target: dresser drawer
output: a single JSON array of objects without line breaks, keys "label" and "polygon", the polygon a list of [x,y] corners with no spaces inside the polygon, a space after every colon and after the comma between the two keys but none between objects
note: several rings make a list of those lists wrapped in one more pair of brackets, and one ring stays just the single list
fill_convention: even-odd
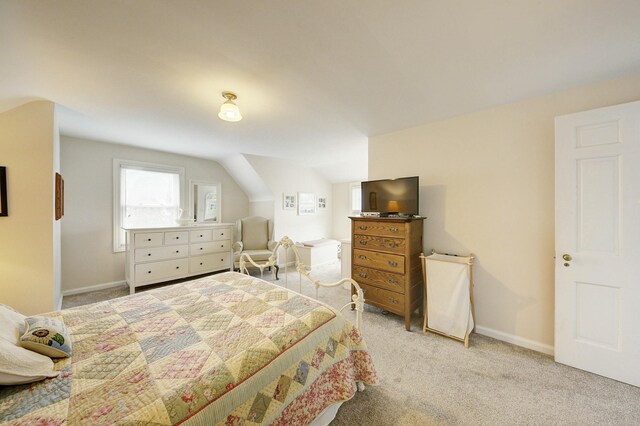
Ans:
[{"label": "dresser drawer", "polygon": [[218,229],[214,229],[212,230],[213,238],[212,238],[214,241],[219,240],[225,240],[229,239],[229,241],[232,237],[232,232],[233,232],[231,228],[222,228]]},{"label": "dresser drawer", "polygon": [[358,234],[353,236],[352,244],[354,248],[358,248],[381,251],[403,254],[405,252],[406,244],[406,240],[402,238],[397,238],[378,236],[360,235]]},{"label": "dresser drawer", "polygon": [[200,230],[190,231],[190,241],[191,243],[200,242],[207,242],[212,241],[213,237],[213,234],[211,229],[207,229],[205,230]]},{"label": "dresser drawer", "polygon": [[160,233],[136,233],[134,237],[134,248],[143,247],[159,246],[163,244],[163,233],[159,232]]},{"label": "dresser drawer", "polygon": [[370,304],[397,314],[404,314],[405,302],[405,295],[364,284],[360,286],[364,292],[365,303]]},{"label": "dresser drawer", "polygon": [[404,275],[386,272],[381,271],[360,266],[354,265],[352,269],[352,278],[360,284],[366,284],[393,291],[403,294],[405,293],[404,282]]},{"label": "dresser drawer", "polygon": [[180,246],[166,246],[136,249],[134,260],[136,263],[176,258],[187,257],[189,253],[189,245],[182,245]]},{"label": "dresser drawer", "polygon": [[231,248],[231,240],[220,240],[222,241],[217,241],[205,243],[193,244],[190,245],[190,254],[191,256],[203,254],[219,253],[224,252],[229,252]]},{"label": "dresser drawer", "polygon": [[224,268],[230,268],[230,252],[225,253],[214,254],[199,256],[197,256],[190,258],[190,272],[193,274],[202,273],[219,269]]},{"label": "dresser drawer", "polygon": [[385,223],[383,219],[375,222],[370,221],[354,220],[353,225],[353,234],[379,235],[380,236],[396,236],[403,237],[405,234],[405,223],[399,223],[395,222]]},{"label": "dresser drawer", "polygon": [[404,269],[405,259],[403,256],[392,254],[375,252],[367,250],[353,249],[353,264],[397,273],[404,274],[405,270]]},{"label": "dresser drawer", "polygon": [[136,283],[142,283],[160,281],[168,279],[180,277],[188,274],[189,261],[186,257],[182,259],[171,260],[141,264],[135,266]]},{"label": "dresser drawer", "polygon": [[188,243],[188,235],[189,237],[188,231],[174,231],[170,232],[164,232],[164,245],[171,245],[184,244]]}]

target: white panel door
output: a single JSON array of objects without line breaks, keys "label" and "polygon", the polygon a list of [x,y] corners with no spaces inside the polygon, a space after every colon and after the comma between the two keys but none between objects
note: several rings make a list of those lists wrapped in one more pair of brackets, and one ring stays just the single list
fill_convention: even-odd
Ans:
[{"label": "white panel door", "polygon": [[563,116],[556,118],[556,200],[555,360],[559,362],[640,387],[640,101],[626,104]]}]

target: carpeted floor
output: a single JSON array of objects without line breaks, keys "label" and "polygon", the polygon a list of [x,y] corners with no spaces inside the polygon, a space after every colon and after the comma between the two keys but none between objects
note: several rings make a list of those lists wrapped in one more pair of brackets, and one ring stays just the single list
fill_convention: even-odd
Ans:
[{"label": "carpeted floor", "polygon": [[[376,308],[366,307],[363,331],[376,366],[380,380],[380,386],[369,386],[341,407],[332,425],[622,425],[640,425],[640,388],[628,385],[556,363],[549,356],[474,334],[468,351],[460,343],[432,334],[424,334],[420,331],[420,319],[414,318],[413,332],[406,332],[401,318],[391,314],[385,315]],[[129,289],[122,287],[65,297],[63,307],[72,307],[127,295]],[[319,290],[319,299],[335,307],[342,307],[348,300],[350,291],[340,288]],[[314,270],[314,275],[325,283],[339,280],[339,263]],[[298,290],[297,274],[289,271],[289,289]],[[312,285],[304,283],[303,294],[315,296]],[[282,272],[279,285],[285,285]],[[353,312],[345,311],[349,317]]]}]

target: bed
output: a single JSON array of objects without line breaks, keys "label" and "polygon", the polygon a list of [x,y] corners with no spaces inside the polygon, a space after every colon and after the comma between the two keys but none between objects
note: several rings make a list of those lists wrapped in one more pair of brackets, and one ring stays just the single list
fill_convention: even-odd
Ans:
[{"label": "bed", "polygon": [[82,307],[45,314],[63,320],[70,332],[73,344],[73,356],[55,363],[60,376],[31,384],[0,387],[0,423],[13,425],[136,424],[174,425],[178,424],[235,425],[271,424],[278,425],[307,425],[322,415],[320,422],[332,419],[338,403],[350,399],[356,391],[356,382],[376,385],[377,379],[373,364],[359,330],[334,309],[311,298],[257,278],[233,272],[228,272]]}]

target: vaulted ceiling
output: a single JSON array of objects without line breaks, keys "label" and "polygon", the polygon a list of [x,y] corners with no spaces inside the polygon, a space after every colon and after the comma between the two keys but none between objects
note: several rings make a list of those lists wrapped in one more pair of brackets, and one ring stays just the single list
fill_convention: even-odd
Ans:
[{"label": "vaulted ceiling", "polygon": [[[640,72],[640,2],[636,0],[451,0],[319,0],[167,1],[61,0],[51,1],[7,0],[0,2],[0,111],[37,98],[46,98],[63,106],[60,121],[63,134],[218,159],[243,153],[288,158],[319,168],[335,182],[366,177],[367,137],[555,91]],[[216,118],[224,90],[236,91],[244,120],[229,124]]]}]

